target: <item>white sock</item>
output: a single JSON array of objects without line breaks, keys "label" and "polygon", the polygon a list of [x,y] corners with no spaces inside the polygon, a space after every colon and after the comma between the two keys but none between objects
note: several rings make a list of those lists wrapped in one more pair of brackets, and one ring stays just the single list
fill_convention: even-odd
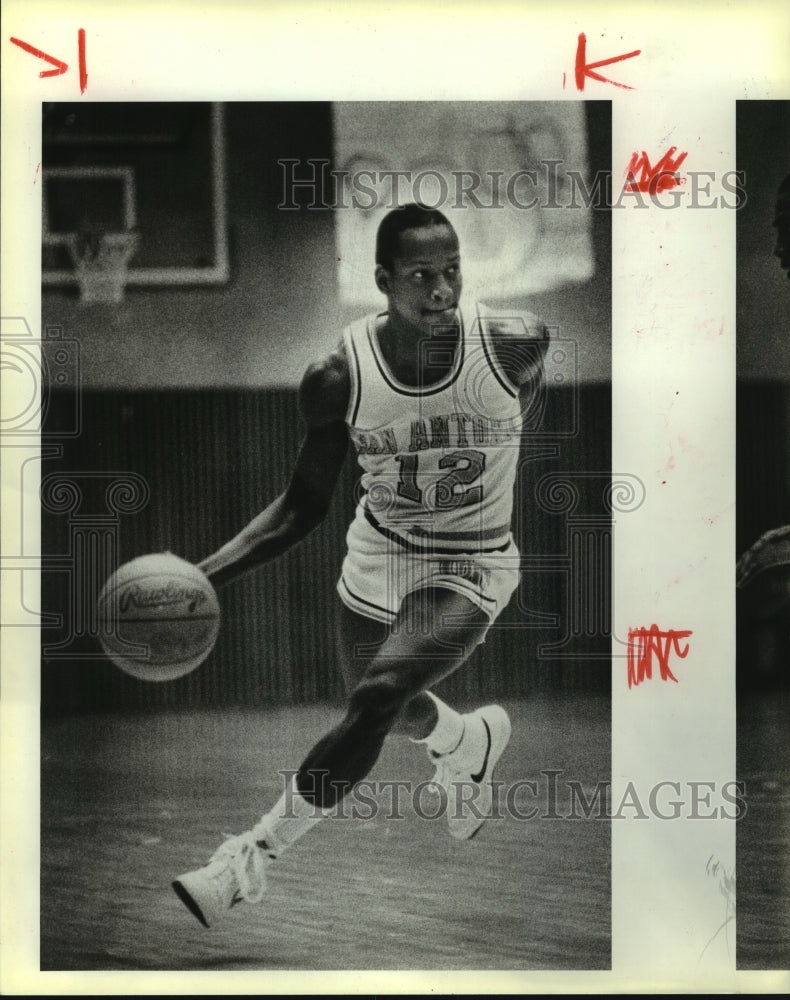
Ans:
[{"label": "white sock", "polygon": [[297,789],[295,776],[278,801],[253,829],[256,839],[265,841],[266,845],[264,848],[272,859],[279,856],[325,816],[330,810],[325,811],[316,805],[304,799]]},{"label": "white sock", "polygon": [[412,742],[419,744],[424,744],[435,754],[448,754],[457,748],[463,739],[465,724],[463,716],[439,699],[432,692],[428,691],[426,693],[434,702],[437,708],[438,718],[433,730],[424,739],[413,739]]}]

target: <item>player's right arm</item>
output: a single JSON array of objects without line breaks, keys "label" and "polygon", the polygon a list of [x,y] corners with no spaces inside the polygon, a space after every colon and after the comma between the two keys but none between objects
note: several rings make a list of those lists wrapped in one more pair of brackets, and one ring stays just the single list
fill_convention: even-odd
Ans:
[{"label": "player's right arm", "polygon": [[309,367],[302,381],[299,392],[300,410],[306,429],[288,487],[236,536],[198,565],[216,587],[259,565],[277,557],[309,534],[325,517],[348,450],[349,437],[345,419],[350,393],[350,377],[344,351],[338,350],[323,362]]}]

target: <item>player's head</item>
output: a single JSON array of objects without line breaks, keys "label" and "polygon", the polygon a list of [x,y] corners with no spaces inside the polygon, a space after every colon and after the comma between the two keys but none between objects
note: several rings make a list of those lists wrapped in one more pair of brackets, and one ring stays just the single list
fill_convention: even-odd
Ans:
[{"label": "player's head", "polygon": [[790,279],[790,175],[788,175],[781,184],[778,191],[775,212],[775,216],[773,224],[777,231],[774,253],[779,260],[782,268],[786,271]]},{"label": "player's head", "polygon": [[401,254],[401,235],[408,230],[442,226],[454,231],[447,217],[437,209],[424,206],[418,203],[409,203],[390,211],[380,223],[377,231],[375,263],[390,271],[394,262]]},{"label": "player's head", "polygon": [[395,321],[406,321],[409,325],[429,332],[432,328],[453,322],[462,288],[459,241],[454,228],[442,212],[416,204],[408,204],[389,212],[381,222],[377,233],[375,277],[378,289],[387,296],[390,315]]}]

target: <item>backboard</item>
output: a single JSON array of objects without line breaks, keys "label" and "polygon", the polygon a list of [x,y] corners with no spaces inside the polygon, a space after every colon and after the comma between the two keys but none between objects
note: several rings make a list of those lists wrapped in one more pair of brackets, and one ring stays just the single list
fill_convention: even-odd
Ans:
[{"label": "backboard", "polygon": [[43,106],[42,137],[42,282],[45,286],[77,284],[72,247],[108,233],[137,233],[136,246],[126,276],[127,285],[150,286],[209,285],[227,282],[229,275],[227,231],[224,118],[221,103],[50,103]]}]

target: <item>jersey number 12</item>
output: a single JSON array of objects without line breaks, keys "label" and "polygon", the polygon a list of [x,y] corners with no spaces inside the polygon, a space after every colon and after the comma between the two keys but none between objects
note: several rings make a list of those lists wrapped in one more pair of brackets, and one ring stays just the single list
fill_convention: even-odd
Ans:
[{"label": "jersey number 12", "polygon": [[[486,455],[478,450],[464,449],[445,454],[439,461],[439,468],[451,470],[435,482],[435,510],[448,510],[480,503],[483,498],[483,488],[481,484],[476,484],[482,475],[485,468]],[[419,453],[395,456],[400,468],[400,476],[397,488],[397,495],[421,505],[424,493],[417,483]]]}]

